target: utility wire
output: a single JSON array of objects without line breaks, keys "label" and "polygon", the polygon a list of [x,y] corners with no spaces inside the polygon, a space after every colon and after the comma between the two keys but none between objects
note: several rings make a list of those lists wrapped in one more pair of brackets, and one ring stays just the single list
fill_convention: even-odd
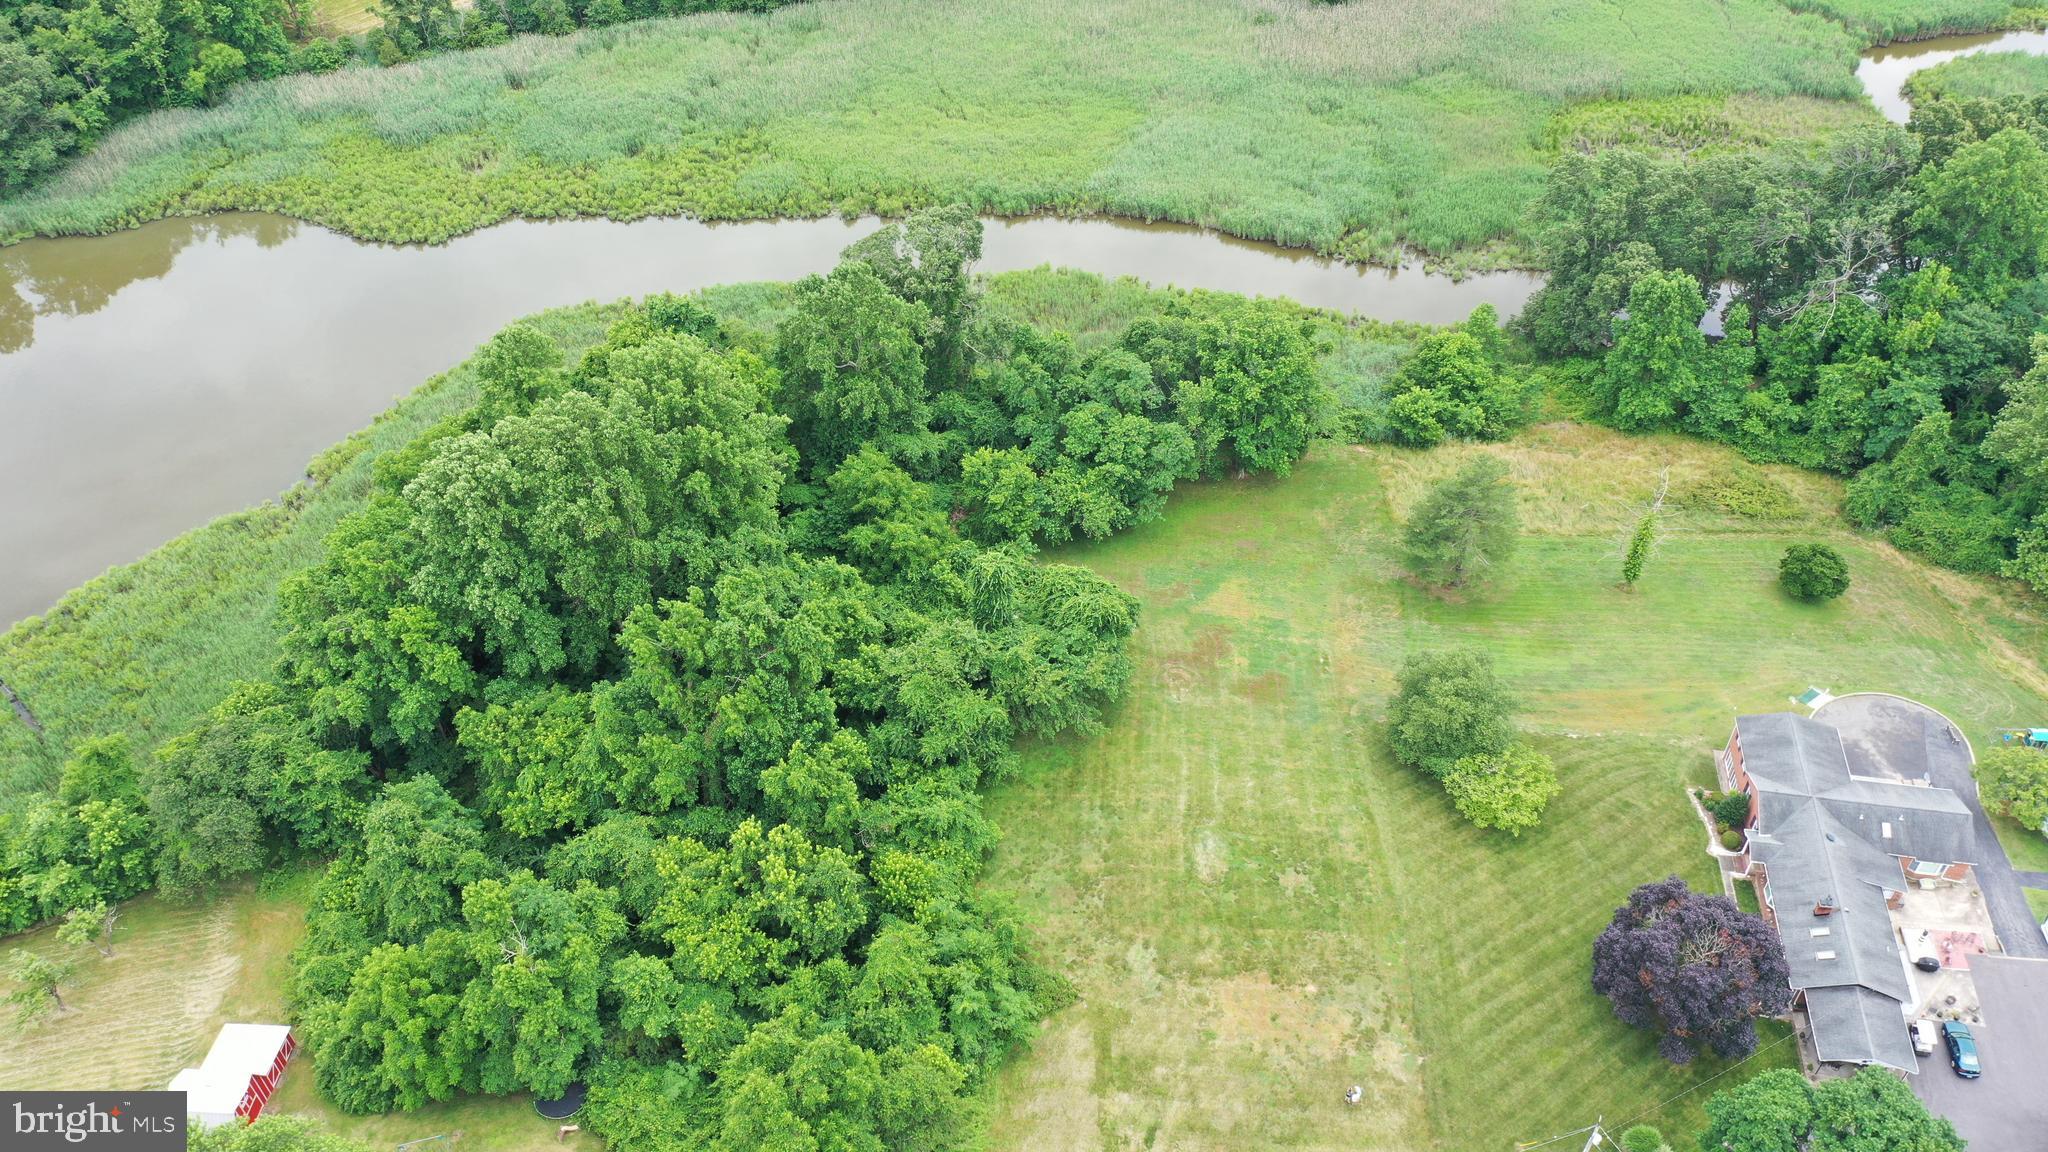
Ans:
[{"label": "utility wire", "polygon": [[1767,1052],[1797,1037],[1798,1033],[1796,1027],[1784,1037],[1758,1049],[1734,1064],[1678,1094],[1638,1114],[1616,1127],[1625,1130],[1637,1121],[1662,1109],[1737,1069]]},{"label": "utility wire", "polygon": [[[1659,1111],[1790,1040],[1795,1039],[1798,1035],[1796,1028],[1785,1036],[1756,1050],[1749,1055],[1710,1077],[1611,1128],[1625,1131],[1637,1121]],[[1538,1141],[1515,1144],[1516,1152],[1526,1152],[1581,1135],[1607,1126],[1599,1123]]]}]

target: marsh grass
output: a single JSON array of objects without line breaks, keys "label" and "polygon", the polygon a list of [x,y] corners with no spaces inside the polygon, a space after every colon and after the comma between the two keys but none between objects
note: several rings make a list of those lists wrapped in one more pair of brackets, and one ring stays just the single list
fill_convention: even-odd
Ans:
[{"label": "marsh grass", "polygon": [[1745,107],[1770,106],[1774,122],[1836,121],[1860,99],[1852,77],[1856,38],[1824,17],[1790,13],[1774,1],[1416,0],[1329,6],[1302,0],[943,0],[828,0],[757,16],[714,14],[537,38],[379,71],[362,69],[241,86],[216,110],[159,114],[131,123],[35,193],[0,205],[0,236],[103,231],[159,215],[235,207],[276,209],[378,240],[436,241],[508,216],[685,214],[721,218],[883,211],[957,199],[997,213],[1100,211],[1181,221],[1356,257],[1384,257],[1400,244],[1444,254],[1516,239],[1522,207],[1541,188],[1547,121],[1570,101],[1687,97],[1729,104],[1730,132],[1747,138]]},{"label": "marsh grass", "polygon": [[2009,0],[1782,0],[1791,9],[1818,13],[1843,23],[1879,43],[1926,38],[1945,34],[1983,31],[1999,27],[2015,7]]},{"label": "marsh grass", "polygon": [[2048,91],[2048,57],[2020,52],[1996,52],[1959,57],[1913,75],[1906,83],[1906,97],[1916,102],[1931,98],[1971,99],[1976,98],[1999,99],[2010,96],[2031,96]]}]

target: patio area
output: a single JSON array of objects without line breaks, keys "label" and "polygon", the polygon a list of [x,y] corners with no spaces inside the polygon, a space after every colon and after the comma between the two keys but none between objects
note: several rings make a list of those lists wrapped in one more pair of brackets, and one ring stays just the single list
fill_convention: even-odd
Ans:
[{"label": "patio area", "polygon": [[[1914,1014],[1941,1019],[1959,1019],[1974,1024],[1982,1022],[1980,1000],[1971,969],[1972,958],[1996,951],[1996,942],[1982,894],[1972,879],[1938,882],[1932,889],[1909,885],[1892,910],[1892,920],[1903,950],[1907,978],[1914,993]],[[1935,972],[1923,971],[1916,963],[1928,957],[1940,964]]]}]

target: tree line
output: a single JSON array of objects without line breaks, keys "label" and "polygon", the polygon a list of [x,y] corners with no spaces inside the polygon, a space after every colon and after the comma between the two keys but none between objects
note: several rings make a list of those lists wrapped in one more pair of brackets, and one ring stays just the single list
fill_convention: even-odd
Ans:
[{"label": "tree line", "polygon": [[155,885],[184,894],[297,857],[329,858],[294,965],[289,998],[323,1095],[352,1113],[407,1109],[462,1093],[556,1092],[588,1082],[587,1126],[621,1148],[911,1148],[948,1145],[970,1120],[966,1095],[1066,992],[1031,959],[1015,916],[975,884],[996,833],[982,812],[980,787],[1012,770],[1016,738],[1092,729],[1124,690],[1137,602],[1088,570],[1036,559],[1041,543],[1108,533],[1157,515],[1176,480],[1291,467],[1325,404],[1300,314],[1283,305],[1193,294],[1085,352],[1066,336],[983,313],[971,277],[981,225],[965,208],[923,212],[853,247],[833,273],[804,280],[773,336],[725,325],[691,299],[651,297],[574,364],[536,330],[515,324],[480,351],[478,405],[378,462],[375,494],[329,536],[325,559],[284,586],[276,679],[243,685],[141,765],[117,739],[81,744],[58,789],[0,827],[0,924],[10,930],[73,911],[86,939],[102,905]]},{"label": "tree line", "polygon": [[[2048,348],[2042,329],[2048,290],[2048,97],[1925,102],[1906,128],[1887,125],[1845,130],[1822,146],[1684,157],[1626,150],[1563,157],[1531,216],[1550,279],[1517,322],[1536,350],[1556,359],[1557,390],[1589,414],[1625,430],[1676,429],[1732,445],[1754,460],[1790,463],[1850,476],[1846,511],[1855,522],[1950,568],[2013,577],[2048,592]],[[1709,340],[1699,324],[1714,292],[1724,293],[1723,337]]]}]

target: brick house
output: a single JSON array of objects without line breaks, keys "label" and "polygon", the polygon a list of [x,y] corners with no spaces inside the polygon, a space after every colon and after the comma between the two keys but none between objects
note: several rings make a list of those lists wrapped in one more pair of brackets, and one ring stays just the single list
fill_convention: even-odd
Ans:
[{"label": "brick house", "polygon": [[1909,884],[1931,885],[1968,878],[1977,853],[1968,804],[1949,790],[1852,774],[1839,731],[1827,724],[1791,712],[1741,716],[1716,762],[1724,790],[1743,792],[1752,798],[1746,832],[1747,870],[1783,944],[1796,996],[1808,1014],[1818,1059],[1830,1062],[1887,1065],[1910,1073],[1918,1070],[1906,1031],[1914,1000],[1904,954],[1890,915]]}]

